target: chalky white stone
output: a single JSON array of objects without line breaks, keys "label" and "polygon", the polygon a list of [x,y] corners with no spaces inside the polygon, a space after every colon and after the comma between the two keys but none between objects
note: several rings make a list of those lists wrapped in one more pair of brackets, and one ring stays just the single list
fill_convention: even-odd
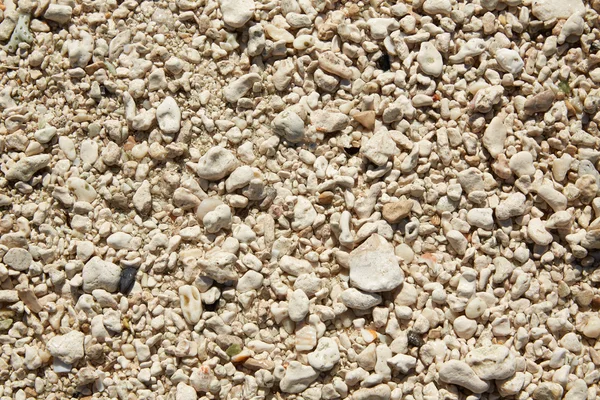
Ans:
[{"label": "chalky white stone", "polygon": [[156,108],[156,118],[160,129],[166,134],[175,134],[179,132],[181,124],[181,111],[176,101],[171,96],[167,96],[160,105]]},{"label": "chalky white stone", "polygon": [[426,74],[432,76],[437,77],[441,75],[443,68],[443,61],[442,57],[440,53],[431,42],[422,42],[419,53],[417,55],[417,61],[421,70]]},{"label": "chalky white stone", "polygon": [[300,289],[296,289],[292,294],[289,301],[288,310],[289,316],[292,321],[297,322],[304,320],[309,311],[310,302],[307,295]]},{"label": "chalky white stone", "polygon": [[352,309],[363,310],[367,310],[371,308],[376,306],[382,302],[381,296],[373,293],[363,292],[354,288],[350,288],[345,290],[340,297],[343,304],[347,307]]},{"label": "chalky white stone", "polygon": [[83,283],[83,288],[85,292],[90,293],[96,289],[102,289],[113,293],[117,291],[121,273],[121,268],[113,263],[103,260],[99,257],[95,256],[84,265],[82,273]]},{"label": "chalky white stone", "polygon": [[41,155],[36,155],[25,157],[21,159],[8,169],[5,176],[7,180],[29,181],[37,171],[46,167],[50,163],[51,157],[47,154],[39,154]]},{"label": "chalky white stone", "polygon": [[507,379],[514,375],[516,368],[516,361],[514,356],[506,346],[498,345],[486,345],[472,350],[467,354],[465,359],[467,363],[477,375],[480,378],[484,380],[494,380]]},{"label": "chalky white stone", "polygon": [[504,117],[498,116],[494,117],[486,129],[483,136],[482,142],[484,146],[488,151],[492,157],[497,158],[499,154],[504,153],[504,145],[506,140],[507,134],[507,130],[504,124]]},{"label": "chalky white stone", "polygon": [[27,271],[33,262],[33,258],[29,251],[25,249],[21,248],[10,248],[5,254],[3,258],[3,262],[8,266],[14,270],[19,271]]},{"label": "chalky white stone", "polygon": [[404,280],[404,275],[395,256],[393,246],[383,237],[377,234],[373,234],[364,242],[350,253],[350,283],[357,288],[367,292],[383,292],[392,290],[399,286]]},{"label": "chalky white stone", "polygon": [[489,388],[489,384],[478,377],[470,366],[463,361],[457,360],[451,360],[442,364],[439,371],[439,377],[441,381],[463,387],[474,393],[483,393]]},{"label": "chalky white stone", "polygon": [[522,71],[524,64],[522,59],[517,51],[511,49],[507,49],[503,48],[496,51],[496,55],[495,57],[498,64],[503,70],[512,74],[515,75]]},{"label": "chalky white stone", "polygon": [[223,21],[228,25],[234,28],[241,28],[252,18],[255,8],[255,4],[253,0],[220,0],[220,8],[223,15]]},{"label": "chalky white stone", "polygon": [[179,294],[181,310],[185,320],[190,324],[194,325],[199,321],[203,311],[202,301],[198,290],[195,286],[189,285],[184,285],[179,288]]},{"label": "chalky white stone", "polygon": [[210,149],[200,158],[196,171],[201,178],[211,181],[219,180],[228,175],[236,169],[239,163],[238,161],[232,152],[222,147],[217,146]]},{"label": "chalky white stone", "polygon": [[573,14],[586,11],[582,0],[534,0],[532,3],[532,14],[538,19],[542,21],[547,21],[555,18],[560,19],[567,19]]},{"label": "chalky white stone", "polygon": [[81,332],[73,330],[63,335],[58,335],[51,338],[47,343],[47,349],[52,356],[67,364],[71,365],[75,364],[84,357],[84,341],[85,335]]},{"label": "chalky white stone", "polygon": [[304,365],[297,361],[290,361],[283,378],[279,384],[281,391],[285,393],[302,393],[310,384],[316,380],[319,375],[319,371],[315,370],[313,367]]},{"label": "chalky white stone", "polygon": [[332,369],[340,360],[340,354],[338,346],[334,339],[327,337],[323,337],[319,339],[316,349],[311,353],[309,353],[307,358],[308,362],[315,370],[322,371],[327,371]]}]

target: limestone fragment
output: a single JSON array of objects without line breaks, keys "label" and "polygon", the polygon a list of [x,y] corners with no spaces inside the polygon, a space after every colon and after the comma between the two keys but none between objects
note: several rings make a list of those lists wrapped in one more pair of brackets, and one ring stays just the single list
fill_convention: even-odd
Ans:
[{"label": "limestone fragment", "polygon": [[404,280],[404,274],[401,270],[393,250],[393,246],[384,238],[378,234],[373,234],[362,244],[350,253],[350,283],[357,288],[367,292],[382,292],[392,290],[399,286]]}]

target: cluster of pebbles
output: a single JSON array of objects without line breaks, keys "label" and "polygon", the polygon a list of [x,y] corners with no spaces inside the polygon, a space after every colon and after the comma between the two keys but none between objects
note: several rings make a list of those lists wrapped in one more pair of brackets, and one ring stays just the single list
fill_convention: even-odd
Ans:
[{"label": "cluster of pebbles", "polygon": [[196,399],[415,400],[490,399],[581,400],[598,398],[600,372],[600,182],[600,0],[414,0],[410,2],[311,0],[2,0],[0,10],[0,399]]}]

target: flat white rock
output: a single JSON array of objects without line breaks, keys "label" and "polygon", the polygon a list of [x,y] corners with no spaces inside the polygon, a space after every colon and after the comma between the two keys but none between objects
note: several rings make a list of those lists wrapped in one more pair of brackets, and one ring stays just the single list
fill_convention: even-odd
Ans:
[{"label": "flat white rock", "polygon": [[76,363],[84,357],[84,341],[85,335],[81,332],[73,330],[64,335],[55,336],[48,341],[47,345],[47,349],[52,356],[67,364],[72,365]]},{"label": "flat white rock", "polygon": [[496,51],[495,57],[498,64],[503,70],[512,74],[517,74],[523,70],[524,63],[518,52],[514,50],[510,49],[503,48]]},{"label": "flat white rock", "polygon": [[357,289],[353,288],[345,289],[340,296],[342,303],[347,307],[352,309],[363,310],[367,310],[371,308],[376,306],[382,302],[382,299],[380,295],[373,293],[363,292]]},{"label": "flat white rock", "polygon": [[315,369],[319,371],[327,371],[333,368],[340,360],[340,353],[336,341],[328,337],[323,337],[319,339],[316,349],[314,352],[308,354],[307,358],[310,365]]},{"label": "flat white rock", "polygon": [[217,146],[210,149],[200,158],[197,168],[197,174],[202,178],[210,181],[219,180],[228,175],[236,169],[239,163],[233,154],[228,150],[222,147]]},{"label": "flat white rock", "polygon": [[121,269],[119,266],[107,261],[103,260],[99,257],[95,256],[84,265],[82,273],[83,283],[83,288],[86,293],[90,293],[96,289],[103,289],[112,293],[116,292],[120,281]]},{"label": "flat white rock", "polygon": [[369,292],[380,292],[391,291],[400,285],[404,280],[404,274],[400,267],[395,255],[393,246],[383,237],[378,234],[373,234],[364,242],[358,247],[351,252],[349,257],[350,277],[350,283],[357,288]]},{"label": "flat white rock", "polygon": [[220,8],[223,15],[223,21],[228,25],[234,28],[241,28],[252,18],[255,8],[255,4],[253,0],[220,0]]},{"label": "flat white rock", "polygon": [[466,356],[465,360],[480,379],[487,380],[496,380],[507,379],[514,375],[516,370],[516,360],[514,356],[507,347],[500,345],[487,345],[471,350]]},{"label": "flat white rock", "polygon": [[582,0],[534,0],[532,3],[532,14],[538,19],[542,21],[547,21],[555,18],[560,19],[566,19],[576,13],[585,12],[585,6]]},{"label": "flat white rock", "polygon": [[489,384],[479,378],[468,364],[463,361],[455,360],[450,360],[441,365],[439,372],[439,377],[442,382],[458,385],[467,389],[474,393],[483,393],[489,388]]},{"label": "flat white rock", "polygon": [[279,385],[282,392],[287,393],[299,393],[304,391],[312,382],[316,380],[319,375],[319,371],[315,370],[313,367],[304,365],[297,361],[290,361],[284,376]]}]

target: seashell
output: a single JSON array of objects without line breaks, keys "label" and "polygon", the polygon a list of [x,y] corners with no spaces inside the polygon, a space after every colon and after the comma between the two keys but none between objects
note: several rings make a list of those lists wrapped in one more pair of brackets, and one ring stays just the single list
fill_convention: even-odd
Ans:
[{"label": "seashell", "polygon": [[317,338],[316,329],[311,326],[307,325],[297,331],[295,337],[295,347],[297,351],[310,351],[316,346],[317,342]]},{"label": "seashell", "polygon": [[503,48],[496,51],[496,60],[498,64],[503,70],[512,74],[517,74],[521,72],[524,66],[524,62],[517,51],[511,49],[507,49]]},{"label": "seashell", "polygon": [[179,288],[180,302],[181,307],[184,318],[189,324],[196,324],[200,319],[201,315],[203,311],[202,303],[199,291],[195,286],[185,285]]}]

